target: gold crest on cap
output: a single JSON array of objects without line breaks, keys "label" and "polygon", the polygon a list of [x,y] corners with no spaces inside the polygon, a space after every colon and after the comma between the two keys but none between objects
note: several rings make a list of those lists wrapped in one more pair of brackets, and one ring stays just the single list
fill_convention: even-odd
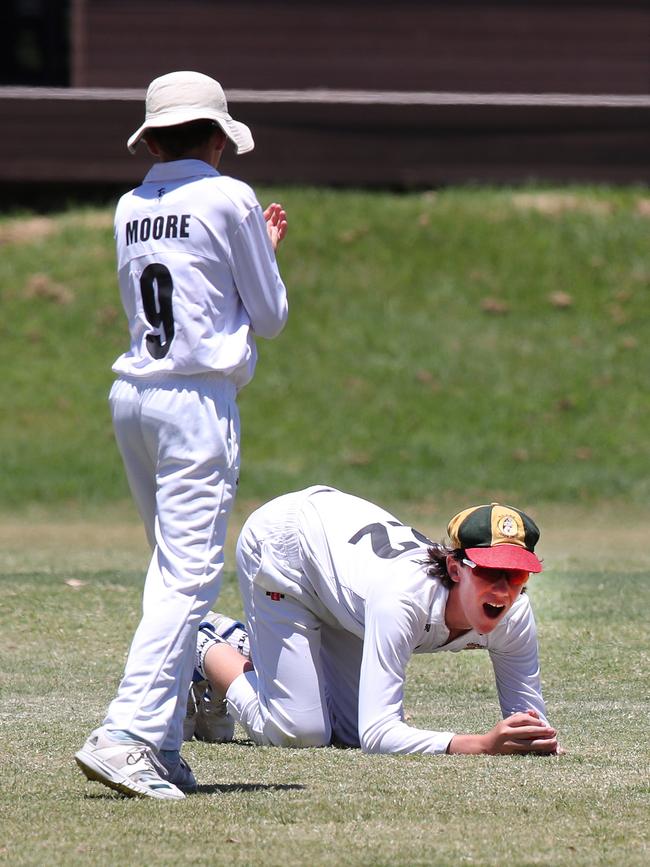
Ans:
[{"label": "gold crest on cap", "polygon": [[498,528],[504,537],[509,537],[517,536],[518,531],[517,524],[511,515],[505,515],[498,522]]}]

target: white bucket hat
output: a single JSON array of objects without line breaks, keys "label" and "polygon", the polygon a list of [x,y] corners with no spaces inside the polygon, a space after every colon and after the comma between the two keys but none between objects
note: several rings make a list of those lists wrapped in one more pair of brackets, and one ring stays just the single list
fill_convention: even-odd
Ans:
[{"label": "white bucket hat", "polygon": [[225,95],[220,83],[205,74],[189,71],[179,71],[164,75],[153,80],[147,89],[145,106],[146,110],[145,121],[129,139],[127,145],[130,152],[134,153],[138,143],[147,129],[172,126],[196,120],[207,119],[216,122],[235,145],[237,154],[249,152],[254,148],[254,142],[249,128],[242,123],[234,120],[229,114]]}]

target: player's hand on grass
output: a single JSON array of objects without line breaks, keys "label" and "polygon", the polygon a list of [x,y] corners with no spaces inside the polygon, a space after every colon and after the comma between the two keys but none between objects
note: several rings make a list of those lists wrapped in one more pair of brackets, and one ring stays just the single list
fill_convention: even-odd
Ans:
[{"label": "player's hand on grass", "polygon": [[288,224],[285,210],[281,204],[275,203],[271,203],[263,212],[267,227],[267,231],[274,250],[277,250],[278,245],[284,238],[287,232]]},{"label": "player's hand on grass", "polygon": [[556,752],[558,744],[556,730],[540,719],[536,711],[529,711],[516,713],[499,722],[490,732],[483,736],[486,740],[486,752],[492,755],[534,752],[552,754]]},{"label": "player's hand on grass", "polygon": [[448,753],[482,753],[492,755],[501,755],[531,753],[558,755],[557,731],[541,719],[536,711],[531,710],[527,712],[518,712],[501,721],[484,735],[454,735],[448,747]]}]

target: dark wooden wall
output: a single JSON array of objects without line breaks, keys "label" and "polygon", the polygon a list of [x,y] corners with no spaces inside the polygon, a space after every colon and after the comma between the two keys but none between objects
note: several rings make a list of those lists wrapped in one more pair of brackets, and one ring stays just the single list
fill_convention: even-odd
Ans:
[{"label": "dark wooden wall", "polygon": [[[244,157],[227,156],[223,169],[253,182],[322,184],[410,188],[469,182],[519,183],[527,180],[650,183],[650,4],[641,0],[475,2],[387,2],[383,0],[321,3],[249,0],[228,3],[194,0],[71,0],[71,83],[74,88],[128,89],[92,93],[0,90],[4,135],[0,137],[0,200],[56,185],[72,192],[104,186],[127,187],[137,182],[150,164],[143,147],[135,158],[127,153],[125,139],[141,123],[145,87],[154,76],[174,69],[193,68],[216,76],[230,94],[230,113],[252,126],[257,149]],[[269,102],[268,90],[303,90],[316,88],[346,91],[395,91],[427,95],[420,105],[345,101],[345,94],[320,103],[287,97]],[[503,100],[435,100],[435,93],[530,94],[514,106]],[[546,103],[536,94],[577,94],[563,105]],[[587,106],[576,97],[592,95],[619,95],[619,103],[602,98]]]},{"label": "dark wooden wall", "polygon": [[[570,181],[650,182],[650,108],[595,108],[463,106],[420,106],[267,104],[246,103],[230,105],[232,114],[248,123],[255,132],[256,150],[241,157],[227,154],[222,169],[255,182],[344,184],[358,186],[417,187],[469,182],[518,182],[530,179]],[[134,158],[126,150],[126,138],[141,123],[142,109],[138,101],[104,100],[100,101],[12,100],[9,110],[0,96],[0,112],[12,115],[13,138],[0,137],[0,170],[5,181],[132,184],[138,181],[151,162],[143,145]]]},{"label": "dark wooden wall", "polygon": [[143,87],[155,76],[174,69],[198,69],[218,78],[226,87],[258,89],[326,88],[440,91],[494,91],[596,93],[648,93],[650,71],[648,3],[637,0],[560,0],[515,0],[495,2],[476,0],[364,0],[316,2],[301,0],[237,0],[226,3],[207,0],[75,0],[84,37],[75,41],[72,86]]}]

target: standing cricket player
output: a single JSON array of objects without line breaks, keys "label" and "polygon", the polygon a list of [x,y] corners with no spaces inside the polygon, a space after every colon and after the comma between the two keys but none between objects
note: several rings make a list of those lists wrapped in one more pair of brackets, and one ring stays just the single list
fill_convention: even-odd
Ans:
[{"label": "standing cricket player", "polygon": [[142,517],[153,553],[145,581],[142,617],[131,646],[122,682],[101,727],[93,732],[75,758],[85,776],[131,796],[180,800],[198,787],[193,774],[180,755],[188,685],[191,679],[197,628],[218,595],[227,525],[238,480],[240,433],[236,394],[252,378],[256,363],[255,337],[274,338],[283,328],[287,315],[287,299],[274,254],[288,227],[283,207],[273,203],[263,213],[250,186],[217,172],[221,156],[229,140],[240,155],[255,147],[249,128],[231,118],[220,83],[197,72],[175,72],[153,80],[146,94],[146,120],[127,142],[132,152],[142,138],[157,161],[140,186],[120,199],[115,224],[120,291],[130,330],[130,347],[113,365],[117,378],[109,396],[116,437],[134,499]]},{"label": "standing cricket player", "polygon": [[[251,663],[231,645],[244,646],[242,630],[217,614],[201,625],[197,647],[197,672],[209,685],[213,707],[225,696],[228,708],[256,744],[290,747],[313,747],[335,743],[360,747],[368,753],[557,753],[556,730],[548,723],[541,689],[535,621],[525,587],[530,575],[543,569],[534,551],[540,532],[531,518],[515,508],[493,504],[468,508],[452,518],[448,526],[449,546],[432,542],[378,506],[328,487],[319,486],[279,497],[257,510],[244,525],[237,545],[237,565],[247,624]],[[503,719],[486,733],[474,734],[415,729],[404,721],[403,701],[406,667],[413,653],[455,652],[483,648],[491,657]]]}]

